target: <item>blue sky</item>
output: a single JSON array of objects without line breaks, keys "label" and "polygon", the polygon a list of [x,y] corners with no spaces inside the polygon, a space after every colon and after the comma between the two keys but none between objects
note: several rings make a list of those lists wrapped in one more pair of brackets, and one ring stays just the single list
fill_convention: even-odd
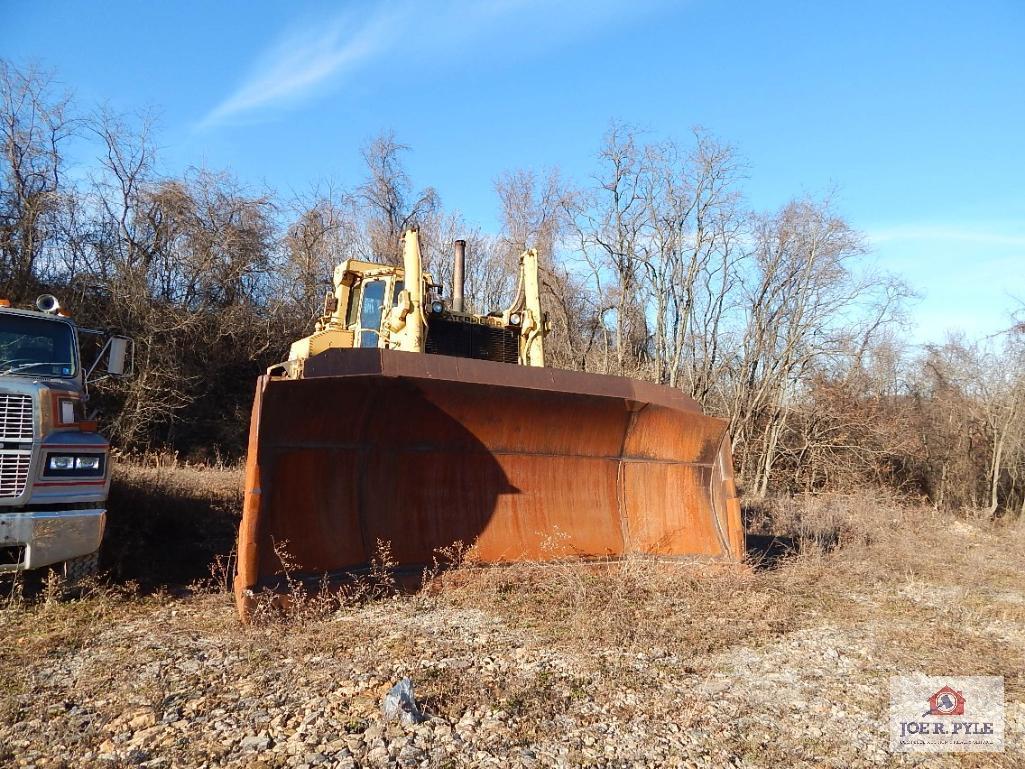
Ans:
[{"label": "blue sky", "polygon": [[358,148],[368,137],[388,128],[413,149],[407,162],[415,183],[437,187],[445,204],[487,227],[494,227],[498,208],[492,182],[505,169],[558,167],[570,178],[583,179],[592,171],[600,138],[612,117],[647,128],[653,137],[683,137],[697,124],[736,146],[749,163],[748,199],[756,209],[775,209],[793,196],[836,188],[839,211],[870,237],[874,261],[904,276],[922,295],[907,335],[916,341],[940,339],[949,328],[983,336],[1005,326],[1008,312],[1025,300],[1025,2],[723,2],[494,0],[490,2],[265,2],[0,0],[0,55],[20,64],[33,61],[54,69],[83,106],[105,103],[120,111],[156,107],[164,169],[172,173],[192,164],[231,169],[252,186],[268,186],[286,195],[326,179],[352,184],[361,174]]}]

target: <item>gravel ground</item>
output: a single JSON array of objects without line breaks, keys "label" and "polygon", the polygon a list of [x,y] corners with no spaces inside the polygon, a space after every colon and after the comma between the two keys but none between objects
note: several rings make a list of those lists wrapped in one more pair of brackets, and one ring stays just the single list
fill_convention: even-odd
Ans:
[{"label": "gravel ground", "polygon": [[[258,627],[241,626],[226,594],[148,595],[107,588],[74,603],[8,604],[0,616],[0,765],[24,767],[273,767],[822,766],[1018,766],[1025,763],[1022,735],[1025,731],[1025,577],[1021,573],[1021,539],[974,524],[957,524],[932,545],[952,548],[938,557],[972,580],[929,568],[917,571],[899,558],[913,557],[920,545],[885,540],[803,559],[766,573],[681,566],[670,575],[643,567],[597,574],[570,567],[485,571],[439,587],[431,597],[394,597]],[[911,672],[1004,675],[1007,695],[1007,748],[1003,754],[890,754],[887,734],[888,676]],[[384,721],[379,705],[389,686],[409,675],[427,720],[411,727]]]}]

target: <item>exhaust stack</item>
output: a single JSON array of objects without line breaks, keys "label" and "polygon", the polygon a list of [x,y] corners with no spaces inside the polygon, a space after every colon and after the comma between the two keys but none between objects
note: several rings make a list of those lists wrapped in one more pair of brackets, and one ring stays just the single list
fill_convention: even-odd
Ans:
[{"label": "exhaust stack", "polygon": [[452,301],[452,311],[460,313],[464,312],[464,276],[466,240],[459,239],[454,242],[454,263],[453,278]]}]

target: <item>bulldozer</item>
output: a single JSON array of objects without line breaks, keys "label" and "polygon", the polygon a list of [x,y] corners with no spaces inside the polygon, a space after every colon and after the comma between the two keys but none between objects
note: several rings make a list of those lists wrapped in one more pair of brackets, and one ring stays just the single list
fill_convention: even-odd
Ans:
[{"label": "bulldozer", "polygon": [[248,619],[262,592],[284,593],[290,580],[335,581],[369,569],[379,543],[388,543],[397,570],[412,574],[431,565],[436,552],[457,542],[468,544],[475,564],[636,557],[742,559],[745,545],[726,422],[708,415],[680,390],[628,378],[545,367],[544,342],[549,323],[541,305],[537,251],[527,250],[520,257],[516,296],[506,309],[488,314],[467,313],[464,300],[465,242],[456,240],[450,299],[423,266],[418,230],[410,229],[402,237],[402,267],[349,259],[334,269],[333,286],[312,334],[291,344],[289,358],[258,378],[251,419],[234,590],[241,618]]}]

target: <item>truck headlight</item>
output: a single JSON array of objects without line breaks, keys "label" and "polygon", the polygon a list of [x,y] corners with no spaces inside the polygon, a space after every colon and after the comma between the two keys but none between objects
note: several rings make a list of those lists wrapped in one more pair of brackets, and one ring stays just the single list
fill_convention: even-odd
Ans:
[{"label": "truck headlight", "polygon": [[105,470],[104,454],[83,453],[55,454],[47,456],[43,477],[72,478],[100,478],[104,476]]},{"label": "truck headlight", "polygon": [[71,456],[50,455],[48,466],[50,470],[74,470],[76,458]]}]

